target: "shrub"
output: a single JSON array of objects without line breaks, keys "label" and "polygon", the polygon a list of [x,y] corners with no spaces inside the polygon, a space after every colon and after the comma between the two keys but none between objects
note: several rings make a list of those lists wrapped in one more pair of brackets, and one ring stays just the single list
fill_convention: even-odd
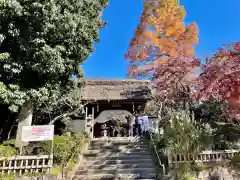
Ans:
[{"label": "shrub", "polygon": [[[53,142],[53,158],[54,164],[61,164],[62,160],[65,159],[65,160],[69,157],[70,157],[71,152],[73,149],[75,145],[75,142],[74,142],[72,137],[66,136],[55,136]],[[36,147],[35,152],[36,150],[37,154],[51,154],[52,148],[51,142],[48,142],[44,141],[39,143],[38,147]]]},{"label": "shrub", "polygon": [[170,122],[165,128],[164,134],[163,136],[167,150],[172,153],[175,154],[183,154],[194,153],[198,153],[206,148],[210,148],[212,141],[212,136],[209,132],[204,130],[205,129],[198,129],[194,123],[194,119],[192,119],[188,112],[184,111],[175,111],[177,112],[173,112],[169,121]]},{"label": "shrub", "polygon": [[[67,176],[68,172],[72,170],[76,163],[77,157],[80,152],[82,152],[83,148],[89,140],[89,137],[85,134],[78,135],[72,134],[74,135],[69,135],[55,136],[53,142],[49,141],[37,142],[30,142],[28,146],[24,147],[24,155],[42,155],[51,154],[52,152],[52,142],[53,144],[53,161],[54,167],[51,171],[50,174],[55,175],[59,175],[57,174],[62,173],[62,176]],[[18,151],[17,150],[14,145],[14,140],[8,140],[10,141],[6,141],[1,145],[0,146],[0,157],[7,157],[16,155]],[[11,176],[3,174],[0,178],[8,178],[13,179]]]},{"label": "shrub", "polygon": [[231,164],[235,169],[239,170],[240,168],[240,155],[237,154],[232,158],[231,163]]},{"label": "shrub", "polygon": [[6,146],[10,146],[15,147],[15,139],[8,139],[10,140],[3,141],[3,143],[2,144]]},{"label": "shrub", "polygon": [[[73,155],[74,151],[76,154],[82,150],[83,145],[87,143],[88,139],[86,136],[87,135],[77,135],[69,136],[63,135],[65,136],[55,136],[53,142],[53,158],[54,164],[61,164],[65,161],[69,161],[67,160]],[[38,154],[51,154],[52,147],[51,142],[48,142],[44,141],[42,142],[41,142],[36,146],[34,151]]]},{"label": "shrub", "polygon": [[[89,137],[85,134],[77,135],[73,134],[72,136],[62,135],[64,136],[55,136],[53,142],[49,141],[35,142],[30,142],[28,146],[24,147],[24,155],[42,155],[51,154],[52,148],[52,142],[53,144],[53,158],[54,164],[58,164],[59,165],[65,162],[67,163],[70,158],[74,159],[78,153],[82,151],[85,144],[89,142]],[[17,150],[14,145],[15,144],[15,140],[7,140],[9,141],[4,141],[2,145],[0,145],[0,157],[7,157],[16,155],[17,151]]]}]

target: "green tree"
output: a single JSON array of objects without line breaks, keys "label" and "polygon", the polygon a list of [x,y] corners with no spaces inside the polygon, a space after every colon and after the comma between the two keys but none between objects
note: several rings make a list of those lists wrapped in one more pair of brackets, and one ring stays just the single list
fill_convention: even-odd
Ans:
[{"label": "green tree", "polygon": [[14,112],[18,112],[20,107],[19,126],[22,121],[26,124],[31,123],[33,109],[36,109],[58,98],[59,95],[72,86],[71,75],[81,76],[81,70],[79,66],[90,54],[93,50],[93,43],[98,41],[99,29],[105,24],[101,19],[102,10],[107,6],[108,0],[81,0],[77,1],[71,0],[51,0],[47,1],[37,0],[1,0],[0,3],[0,93],[0,104],[9,104],[9,109]]}]

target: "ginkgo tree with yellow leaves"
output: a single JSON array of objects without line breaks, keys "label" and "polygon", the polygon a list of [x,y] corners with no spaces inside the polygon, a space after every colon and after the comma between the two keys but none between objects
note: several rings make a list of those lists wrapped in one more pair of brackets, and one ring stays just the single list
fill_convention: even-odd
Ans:
[{"label": "ginkgo tree with yellow leaves", "polygon": [[191,82],[195,77],[194,72],[200,63],[195,57],[194,49],[196,44],[198,44],[198,28],[196,23],[193,23],[186,26],[183,20],[186,14],[183,6],[180,6],[178,0],[144,0],[144,6],[139,25],[137,27],[134,38],[130,41],[130,46],[124,58],[130,61],[131,66],[129,70],[129,74],[137,78],[140,77],[150,77],[156,86],[157,91],[162,95],[168,95],[176,86]]}]

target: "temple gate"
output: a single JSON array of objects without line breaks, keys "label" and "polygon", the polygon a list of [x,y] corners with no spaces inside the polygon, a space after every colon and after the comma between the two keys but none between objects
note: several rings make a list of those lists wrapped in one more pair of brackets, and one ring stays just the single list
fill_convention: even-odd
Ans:
[{"label": "temple gate", "polygon": [[[146,80],[117,79],[87,79],[85,78],[81,80],[85,83],[82,93],[82,97],[84,101],[88,103],[85,108],[85,131],[90,134],[91,138],[104,136],[129,136],[129,126],[133,123],[135,115],[144,110],[146,103],[150,99],[151,95],[150,85],[150,81]],[[120,125],[123,130],[117,129]],[[128,132],[125,130],[128,129]]]}]

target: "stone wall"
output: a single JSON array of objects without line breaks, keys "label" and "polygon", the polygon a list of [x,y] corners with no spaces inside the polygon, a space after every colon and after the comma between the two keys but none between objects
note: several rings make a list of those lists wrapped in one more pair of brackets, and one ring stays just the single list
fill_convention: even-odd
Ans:
[{"label": "stone wall", "polygon": [[[234,170],[229,167],[218,166],[214,166],[214,167],[207,169],[199,171],[195,171],[192,175],[191,173],[192,179],[197,180],[240,180],[240,171],[238,171]],[[172,171],[168,172],[168,175],[160,177],[162,178],[160,179],[167,180],[177,180],[176,175],[176,171],[174,170],[170,170]]]},{"label": "stone wall", "polygon": [[203,170],[199,172],[196,172],[195,179],[196,180],[240,180],[240,172],[238,172],[229,168],[225,167],[224,167],[218,166],[220,167],[214,167],[210,169]]}]

